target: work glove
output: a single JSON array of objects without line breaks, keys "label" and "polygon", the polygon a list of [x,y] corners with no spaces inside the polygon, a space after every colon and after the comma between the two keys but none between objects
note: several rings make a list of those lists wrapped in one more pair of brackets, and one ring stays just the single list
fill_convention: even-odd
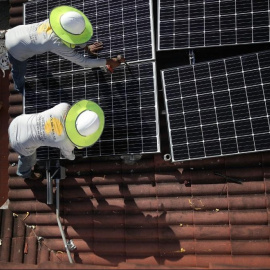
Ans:
[{"label": "work glove", "polygon": [[106,60],[106,64],[108,67],[109,65],[112,70],[113,70],[120,65],[120,64],[125,62],[125,58],[121,57],[117,57],[115,58],[108,59]]},{"label": "work glove", "polygon": [[102,49],[103,49],[103,43],[101,42],[96,42],[92,43],[94,44],[88,45],[85,47],[85,51],[92,55],[97,56],[98,51]]}]

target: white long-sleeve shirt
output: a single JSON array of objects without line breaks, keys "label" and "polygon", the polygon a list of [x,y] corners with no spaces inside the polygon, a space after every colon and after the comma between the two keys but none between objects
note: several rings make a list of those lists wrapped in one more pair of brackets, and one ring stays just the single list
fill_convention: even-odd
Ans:
[{"label": "white long-sleeve shirt", "polygon": [[24,61],[33,56],[37,54],[41,54],[47,52],[52,52],[81,66],[91,68],[98,67],[106,65],[106,59],[93,59],[86,57],[82,54],[77,52],[73,49],[68,47],[62,43],[61,39],[54,33],[51,27],[48,18],[47,20],[37,23],[26,25],[20,25],[8,30],[5,36],[5,45],[10,54],[16,59],[20,61]]},{"label": "white long-sleeve shirt", "polygon": [[75,158],[73,151],[75,147],[69,139],[66,133],[64,124],[67,113],[70,107],[70,105],[66,103],[60,103],[52,108],[41,113],[33,114],[23,114],[15,118],[11,123],[8,130],[9,134],[10,145],[15,151],[24,156],[28,156],[33,154],[39,146],[43,146],[58,147],[61,151],[62,155],[66,158],[70,160],[74,160]]}]

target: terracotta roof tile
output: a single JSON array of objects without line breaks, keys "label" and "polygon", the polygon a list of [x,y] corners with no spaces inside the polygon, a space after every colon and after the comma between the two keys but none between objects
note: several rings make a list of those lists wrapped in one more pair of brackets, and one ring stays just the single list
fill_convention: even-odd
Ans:
[{"label": "terracotta roof tile", "polygon": [[[113,257],[115,262],[127,261],[132,257],[137,258],[152,256],[175,258],[176,250],[184,259],[188,254],[196,256],[196,265],[190,263],[185,266],[205,266],[198,263],[197,257],[203,255],[208,256],[208,261],[214,262],[209,254],[235,255],[268,255],[268,249],[269,231],[265,187],[262,168],[254,168],[250,174],[243,174],[239,168],[231,169],[227,168],[226,173],[234,177],[242,176],[243,184],[224,182],[224,179],[216,176],[210,181],[218,183],[210,185],[209,180],[206,176],[210,174],[210,170],[202,172],[202,184],[198,183],[196,170],[187,171],[191,182],[191,186],[185,186],[181,177],[185,177],[185,169],[179,176],[176,168],[173,176],[169,173],[143,175],[139,168],[135,175],[124,172],[122,179],[121,174],[109,174],[74,178],[68,174],[67,179],[61,181],[61,208],[64,214],[62,220],[67,236],[73,239],[77,248],[76,252],[84,263],[94,263],[86,255],[99,254],[98,258]],[[26,209],[30,209],[31,215],[24,221],[28,224],[36,224],[35,233],[45,239],[44,243],[51,249],[65,251],[59,229],[56,223],[53,207],[48,207],[45,203],[45,181],[36,183],[29,183],[29,190],[24,180],[16,181],[16,177],[10,177],[10,208],[23,213]],[[180,267],[185,260],[178,258],[177,263]],[[140,176],[141,181],[136,184],[136,176]],[[250,248],[245,247],[246,242],[250,243]],[[94,262],[97,263],[101,261],[95,257]],[[51,255],[50,259],[54,260],[56,255]],[[66,260],[62,254],[61,259]]]},{"label": "terracotta roof tile", "polygon": [[[16,175],[17,154],[10,149],[9,160],[9,208],[15,215],[8,211],[0,212],[2,217],[0,255],[1,262],[11,262],[2,265],[1,268],[14,268],[18,267],[27,269],[42,268],[60,269],[76,268],[149,269],[189,268],[193,269],[234,267],[266,267],[270,267],[269,193],[270,188],[269,173],[270,153],[266,152],[175,163],[167,162],[163,160],[164,153],[168,153],[168,144],[165,129],[165,117],[161,116],[162,134],[162,154],[148,155],[133,164],[126,164],[122,160],[98,159],[77,159],[73,162],[64,162],[67,169],[67,178],[61,181],[60,215],[64,231],[68,239],[72,238],[77,249],[71,253],[76,264],[70,265],[56,220],[55,205],[46,205],[46,178],[42,181],[26,181]],[[14,92],[12,83],[10,84],[9,113],[12,118],[22,113],[22,97]],[[11,27],[22,22],[21,6],[23,0],[10,0]]]}]

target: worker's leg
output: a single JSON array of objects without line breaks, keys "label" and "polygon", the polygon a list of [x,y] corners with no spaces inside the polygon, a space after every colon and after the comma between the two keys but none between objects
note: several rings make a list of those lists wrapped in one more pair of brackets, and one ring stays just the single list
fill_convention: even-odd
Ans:
[{"label": "worker's leg", "polygon": [[9,60],[12,65],[12,69],[11,70],[13,78],[15,90],[16,90],[23,94],[24,92],[25,81],[26,67],[27,61],[19,61],[13,57],[9,52],[8,54]]},{"label": "worker's leg", "polygon": [[23,177],[23,178],[27,178],[31,177],[32,169],[32,168],[36,163],[36,152],[30,156],[26,156],[20,155],[19,158],[18,162],[17,175]]}]

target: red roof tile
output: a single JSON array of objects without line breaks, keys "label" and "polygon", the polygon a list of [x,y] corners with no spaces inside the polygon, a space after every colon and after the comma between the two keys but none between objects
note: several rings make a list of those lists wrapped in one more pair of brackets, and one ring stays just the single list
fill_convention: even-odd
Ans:
[{"label": "red roof tile", "polygon": [[[270,187],[269,166],[270,152],[232,156],[185,162],[172,163],[164,161],[163,156],[166,151],[167,137],[162,137],[165,145],[163,154],[150,155],[133,164],[126,164],[121,160],[109,160],[77,159],[73,162],[66,162],[67,178],[61,181],[60,195],[61,220],[66,236],[74,241],[77,249],[71,253],[76,264],[70,265],[56,220],[55,205],[50,206],[46,204],[46,179],[42,181],[26,181],[16,175],[17,154],[10,149],[9,159],[9,208],[15,215],[6,210],[2,214],[1,240],[0,251],[2,268],[23,267],[28,269],[41,268],[61,269],[74,268],[103,268],[134,269],[205,268],[270,267],[269,191]],[[9,114],[14,117],[22,112],[21,96],[13,93],[11,85]],[[11,0],[12,27],[21,22],[20,5],[22,0]],[[235,180],[241,180],[242,184],[236,183]]]}]

